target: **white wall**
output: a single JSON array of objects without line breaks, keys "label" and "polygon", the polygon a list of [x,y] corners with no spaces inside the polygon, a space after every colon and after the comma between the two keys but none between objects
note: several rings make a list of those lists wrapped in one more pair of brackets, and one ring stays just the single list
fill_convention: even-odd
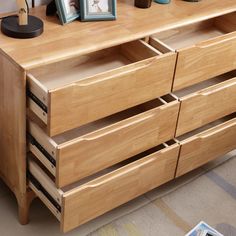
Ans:
[{"label": "white wall", "polygon": [[[16,0],[0,0],[0,13],[14,11],[16,10]],[[35,4],[38,5],[45,4],[51,1],[49,0],[35,0]],[[28,0],[29,5],[31,6],[31,0]]]}]

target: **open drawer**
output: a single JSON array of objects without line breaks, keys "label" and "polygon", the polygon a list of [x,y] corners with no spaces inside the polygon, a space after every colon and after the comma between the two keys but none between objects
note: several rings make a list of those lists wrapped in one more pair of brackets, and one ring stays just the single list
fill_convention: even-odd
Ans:
[{"label": "open drawer", "polygon": [[179,99],[181,103],[176,134],[176,136],[179,136],[202,126],[232,113],[236,112],[236,71],[234,71],[197,84],[192,86],[175,92],[174,94],[178,100]]},{"label": "open drawer", "polygon": [[173,88],[174,91],[181,89],[216,76],[236,69],[236,12],[182,27],[170,30],[153,35],[150,40],[150,44],[154,46],[162,44],[164,46],[178,51],[178,57]]},{"label": "open drawer", "polygon": [[235,149],[236,147],[236,113],[233,114],[213,122],[198,129],[187,134],[181,136],[177,138],[181,145],[180,150],[180,154],[177,169],[176,175],[177,177],[182,175],[205,164],[210,161],[215,159]]},{"label": "open drawer", "polygon": [[107,49],[106,49],[65,61],[57,62],[53,64],[43,66],[28,72],[27,80],[28,84],[28,106],[41,120],[45,125],[44,129],[50,137],[110,115],[169,93],[172,85],[176,56],[175,52],[162,52],[155,49],[143,41],[134,41]]},{"label": "open drawer", "polygon": [[112,209],[129,201],[140,195],[173,179],[175,172],[179,149],[179,145],[172,141],[167,144],[163,144],[131,158],[124,162],[118,164],[97,174],[70,186],[60,189],[56,189],[53,181],[45,171],[33,159],[29,159],[29,186],[54,214],[61,223],[61,227],[62,231],[66,232],[90,220],[99,216]]},{"label": "open drawer", "polygon": [[28,131],[29,135],[29,149],[45,166],[55,177],[56,187],[62,187],[72,183],[133,156],[137,154],[173,138],[175,133],[176,126],[179,109],[179,102],[170,95],[166,95],[162,98],[153,100],[91,123],[50,138],[44,133],[42,129],[33,122],[29,123]]}]

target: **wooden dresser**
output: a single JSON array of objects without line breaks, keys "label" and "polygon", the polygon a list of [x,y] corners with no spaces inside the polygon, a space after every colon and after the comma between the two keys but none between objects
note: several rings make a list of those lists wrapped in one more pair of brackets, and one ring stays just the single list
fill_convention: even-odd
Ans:
[{"label": "wooden dresser", "polygon": [[60,26],[56,18],[44,16],[45,7],[34,8],[31,12],[45,20],[45,33],[37,39],[22,40],[10,39],[0,33],[0,176],[15,194],[18,202],[20,222],[25,225],[28,221],[28,212],[31,201],[38,196],[60,222],[62,231],[67,232],[144,193],[188,172],[236,148],[236,0],[204,0],[198,3],[190,3],[179,0],[174,0],[168,5],[153,4],[151,8],[144,10],[133,7],[133,1],[118,1],[118,21],[85,23],[75,22],[65,26]]}]

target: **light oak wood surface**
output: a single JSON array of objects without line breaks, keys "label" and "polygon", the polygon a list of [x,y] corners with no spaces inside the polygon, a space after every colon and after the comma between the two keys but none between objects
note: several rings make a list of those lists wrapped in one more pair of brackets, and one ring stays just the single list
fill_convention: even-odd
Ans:
[{"label": "light oak wood surface", "polygon": [[24,70],[10,59],[4,52],[0,51],[0,175],[13,192],[14,192],[18,202],[19,208],[19,217],[22,224],[27,223],[28,218],[26,210],[28,203],[26,181],[26,115],[25,117],[26,109],[26,100],[25,95],[26,91],[25,87],[26,83],[26,75]]},{"label": "light oak wood surface", "polygon": [[[56,17],[45,17],[45,7],[34,8],[31,13],[42,18],[45,24],[45,33],[38,38],[21,40],[6,37],[0,33],[0,141],[0,175],[16,195],[18,201],[20,222],[24,224],[28,222],[28,213],[30,204],[35,195],[27,188],[26,171],[26,73],[28,86],[46,108],[47,113],[29,98],[27,102],[28,111],[38,115],[33,119],[51,136],[112,114],[161,96],[170,92],[173,76],[173,68],[176,62],[175,44],[177,41],[177,49],[187,46],[193,48],[195,44],[204,48],[204,53],[196,54],[204,64],[204,57],[213,57],[216,67],[206,70],[202,67],[197,74],[180,74],[182,85],[174,86],[175,90],[205,80],[214,75],[235,69],[235,19],[235,13],[224,17],[220,16],[236,11],[236,0],[205,0],[194,4],[179,0],[173,0],[167,5],[160,5],[153,3],[152,7],[146,10],[135,8],[132,0],[120,0],[118,4],[118,21],[81,23],[77,21],[62,27]],[[58,213],[39,190],[29,183],[29,185],[61,222],[63,231],[68,231],[116,207],[157,186],[174,178],[179,150],[179,145],[173,144],[169,147],[165,144],[162,150],[156,149],[145,154],[142,159],[133,160],[107,172],[107,168],[98,176],[82,180],[78,185],[64,186],[62,195],[56,196],[54,190],[59,191],[54,185],[53,176],[58,174],[56,168],[50,170],[49,163],[42,161],[43,156],[38,157],[47,168],[42,165],[45,180],[50,176],[51,184],[44,185],[62,206],[62,212]],[[198,166],[235,147],[235,118],[209,130],[200,131],[182,140],[180,166],[177,175],[185,173]],[[182,39],[166,43],[163,39],[149,40],[149,36],[158,33],[164,33],[184,26],[189,29],[194,22],[199,26],[200,31],[192,30],[187,38],[183,30],[180,34]],[[56,160],[56,145],[47,137],[49,151]],[[122,44],[144,38],[145,40],[134,46],[126,47]],[[220,66],[218,56],[224,54],[226,59]],[[167,115],[160,123],[167,124],[170,119]],[[206,24],[200,21],[218,17]],[[35,155],[39,154],[38,150],[29,145]],[[43,134],[39,142],[46,143]],[[146,43],[153,42],[156,50]],[[188,78],[186,85],[182,78]],[[188,52],[186,58],[192,51],[185,48]],[[197,144],[201,144],[200,148],[196,150]],[[192,66],[185,62],[183,66]],[[113,46],[121,50],[113,50]]]},{"label": "light oak wood surface", "polygon": [[[29,131],[34,138],[42,145],[49,154],[54,153],[56,164],[56,169],[49,164],[45,156],[34,146],[30,144],[30,149],[41,162],[45,164],[48,169],[56,176],[56,187],[63,187],[126,159],[173,138],[175,133],[176,125],[179,109],[179,103],[173,99],[168,103],[163,103],[158,99],[138,106],[104,119],[66,133],[61,135],[56,136],[51,139],[34,123],[30,123],[29,127]],[[165,117],[169,117],[168,121]]]},{"label": "light oak wood surface", "polygon": [[34,39],[22,40],[12,39],[0,34],[0,48],[10,55],[16,62],[26,69],[36,67],[47,64],[67,58],[73,57],[124,43],[130,41],[148,36],[158,32],[206,19],[236,11],[236,4],[235,0],[212,0],[202,1],[193,4],[180,0],[172,0],[170,4],[166,5],[157,4],[153,3],[150,9],[144,9],[135,8],[132,0],[119,0],[117,8],[118,12],[118,17],[117,21],[105,22],[86,22],[82,23],[77,21],[65,26],[61,26],[57,17],[45,17],[45,7],[40,7],[32,10],[32,14],[36,15],[43,19],[45,24],[45,33],[39,37]]},{"label": "light oak wood surface", "polygon": [[173,91],[181,89],[208,79],[235,69],[236,67],[236,13],[232,13],[199,23],[189,25],[153,35],[152,37],[156,38],[165,43],[169,47],[177,51],[178,57],[175,73],[175,77],[173,87]]},{"label": "light oak wood surface", "polygon": [[214,122],[217,124],[212,126],[207,124],[208,129],[199,132],[198,130],[194,131],[192,134],[190,133],[179,138],[181,147],[180,148],[180,152],[178,164],[177,168],[176,177],[178,177],[210,161],[235,149],[236,148],[236,144],[235,140],[236,136],[236,119],[234,114],[233,118],[225,121],[223,120]]},{"label": "light oak wood surface", "polygon": [[[110,171],[109,172],[84,183],[79,183],[61,190],[59,191],[63,191],[62,198],[61,227],[63,232],[67,232],[91,219],[104,213],[144,193],[173,179],[179,150],[179,144],[173,144],[159,147],[141,155],[139,155],[139,159],[121,167]],[[47,185],[50,183],[50,179],[46,180],[44,177],[44,173],[41,169],[41,175],[38,176],[38,180],[48,189]],[[31,162],[30,172],[34,175],[35,171],[39,174],[40,169],[36,164]]]},{"label": "light oak wood surface", "polygon": [[[175,93],[180,100],[181,103],[176,134],[177,137],[183,134],[205,125],[206,124],[230,114],[236,112],[236,77],[235,79],[236,73],[231,73],[217,77],[209,81],[206,81],[200,84],[193,86],[195,88],[187,88]],[[199,90],[195,92],[192,91],[199,88]]]},{"label": "light oak wood surface", "polygon": [[[143,41],[134,41],[111,49],[101,51],[65,62],[63,66],[64,72],[60,71],[60,67],[61,63],[53,65],[42,67],[32,71],[29,77],[29,88],[32,93],[40,99],[42,103],[46,104],[48,108],[47,115],[47,127],[45,128],[49,136],[54,136],[61,133],[107,116],[166,94],[170,92],[172,84],[176,59],[176,54],[172,52],[162,54]],[[42,111],[37,114],[44,121],[45,113],[46,112]],[[118,68],[111,70],[112,66]],[[101,74],[101,70],[106,71]],[[54,68],[58,68],[58,72]],[[35,113],[38,110],[34,109]]]}]

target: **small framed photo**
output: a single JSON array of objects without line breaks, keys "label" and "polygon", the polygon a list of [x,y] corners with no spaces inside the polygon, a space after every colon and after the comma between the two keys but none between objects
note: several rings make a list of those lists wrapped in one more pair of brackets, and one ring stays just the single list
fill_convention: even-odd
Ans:
[{"label": "small framed photo", "polygon": [[80,6],[81,20],[84,21],[89,21],[108,20],[115,20],[116,18],[116,0],[80,0]]},{"label": "small framed photo", "polygon": [[66,24],[71,22],[78,18],[79,18],[80,14],[79,13],[80,9],[79,4],[79,0],[55,0],[56,4],[57,10],[58,15],[62,24]]}]

